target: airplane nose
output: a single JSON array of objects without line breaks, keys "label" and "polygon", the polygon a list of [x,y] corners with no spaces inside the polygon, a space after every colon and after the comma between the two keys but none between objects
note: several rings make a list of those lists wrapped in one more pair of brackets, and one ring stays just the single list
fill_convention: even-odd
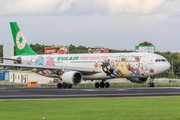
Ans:
[{"label": "airplane nose", "polygon": [[165,65],[165,69],[168,70],[169,70],[171,66],[169,62]]}]

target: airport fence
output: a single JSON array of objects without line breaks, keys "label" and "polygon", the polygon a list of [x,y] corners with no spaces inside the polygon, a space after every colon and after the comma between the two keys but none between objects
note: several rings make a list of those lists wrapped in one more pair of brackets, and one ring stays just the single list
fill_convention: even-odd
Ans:
[{"label": "airport fence", "polygon": [[[137,83],[122,82],[120,83],[110,83],[110,88],[131,88],[144,87],[148,87],[148,83],[139,84]],[[155,86],[153,87],[180,87],[180,80],[172,80],[170,81],[158,82],[154,82],[154,84]],[[14,83],[10,82],[7,80],[1,80],[0,83],[0,87],[28,87],[27,84],[28,83]],[[71,87],[76,88],[93,88],[95,87],[94,83],[81,83],[83,84],[74,85]],[[50,83],[46,84],[38,84],[38,87],[41,88],[57,88],[57,83]]]}]

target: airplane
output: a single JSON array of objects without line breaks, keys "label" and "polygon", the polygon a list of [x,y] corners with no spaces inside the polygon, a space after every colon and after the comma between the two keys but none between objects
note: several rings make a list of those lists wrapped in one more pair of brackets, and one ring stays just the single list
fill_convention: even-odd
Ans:
[{"label": "airplane", "polygon": [[10,64],[0,63],[0,66],[4,66],[8,69],[15,67],[19,68],[19,70],[31,70],[31,71],[44,76],[58,78],[62,81],[57,84],[57,88],[61,89],[62,88],[72,88],[72,84],[73,85],[81,84],[82,80],[101,80],[101,82],[95,82],[95,88],[109,88],[110,84],[104,81],[109,80],[116,78],[126,78],[130,81],[136,83],[144,83],[149,80],[148,87],[154,87],[153,81],[155,77],[166,72],[166,71],[170,69],[170,63],[163,57],[159,55],[152,53],[109,53],[87,54],[65,54],[43,55],[39,55],[35,52],[32,49],[28,44],[23,34],[19,28],[16,22],[10,22],[10,25],[17,55],[10,58],[1,58],[7,60],[12,60],[16,62],[16,64]]}]

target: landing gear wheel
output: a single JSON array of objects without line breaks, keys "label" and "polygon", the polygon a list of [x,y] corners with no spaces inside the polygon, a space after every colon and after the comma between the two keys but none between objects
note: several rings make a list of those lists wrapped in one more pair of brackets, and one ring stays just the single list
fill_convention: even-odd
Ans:
[{"label": "landing gear wheel", "polygon": [[98,82],[95,83],[95,88],[99,88],[99,86],[100,86]]},{"label": "landing gear wheel", "polygon": [[57,86],[58,89],[61,89],[62,88],[62,84],[60,83],[58,83]]},{"label": "landing gear wheel", "polygon": [[154,83],[148,83],[148,87],[154,87]]},{"label": "landing gear wheel", "polygon": [[104,82],[100,82],[100,87],[103,88],[104,88],[104,84],[105,86]]},{"label": "landing gear wheel", "polygon": [[110,84],[109,86],[109,82],[106,82],[104,86],[106,87],[104,88],[109,88]]},{"label": "landing gear wheel", "polygon": [[68,83],[67,88],[72,88],[72,86],[73,85],[69,84]]},{"label": "landing gear wheel", "polygon": [[65,83],[64,82],[62,86],[65,90],[67,88],[67,84]]},{"label": "landing gear wheel", "polygon": [[151,83],[148,83],[148,87],[151,87]]}]

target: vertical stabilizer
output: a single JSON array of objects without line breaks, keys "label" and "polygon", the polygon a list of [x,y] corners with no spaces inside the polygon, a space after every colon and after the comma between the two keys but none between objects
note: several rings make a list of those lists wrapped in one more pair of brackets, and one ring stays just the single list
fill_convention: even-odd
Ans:
[{"label": "vertical stabilizer", "polygon": [[23,34],[19,28],[16,22],[10,22],[10,26],[11,28],[12,34],[14,41],[15,46],[17,55],[37,55],[37,52],[36,54],[28,44]]}]

